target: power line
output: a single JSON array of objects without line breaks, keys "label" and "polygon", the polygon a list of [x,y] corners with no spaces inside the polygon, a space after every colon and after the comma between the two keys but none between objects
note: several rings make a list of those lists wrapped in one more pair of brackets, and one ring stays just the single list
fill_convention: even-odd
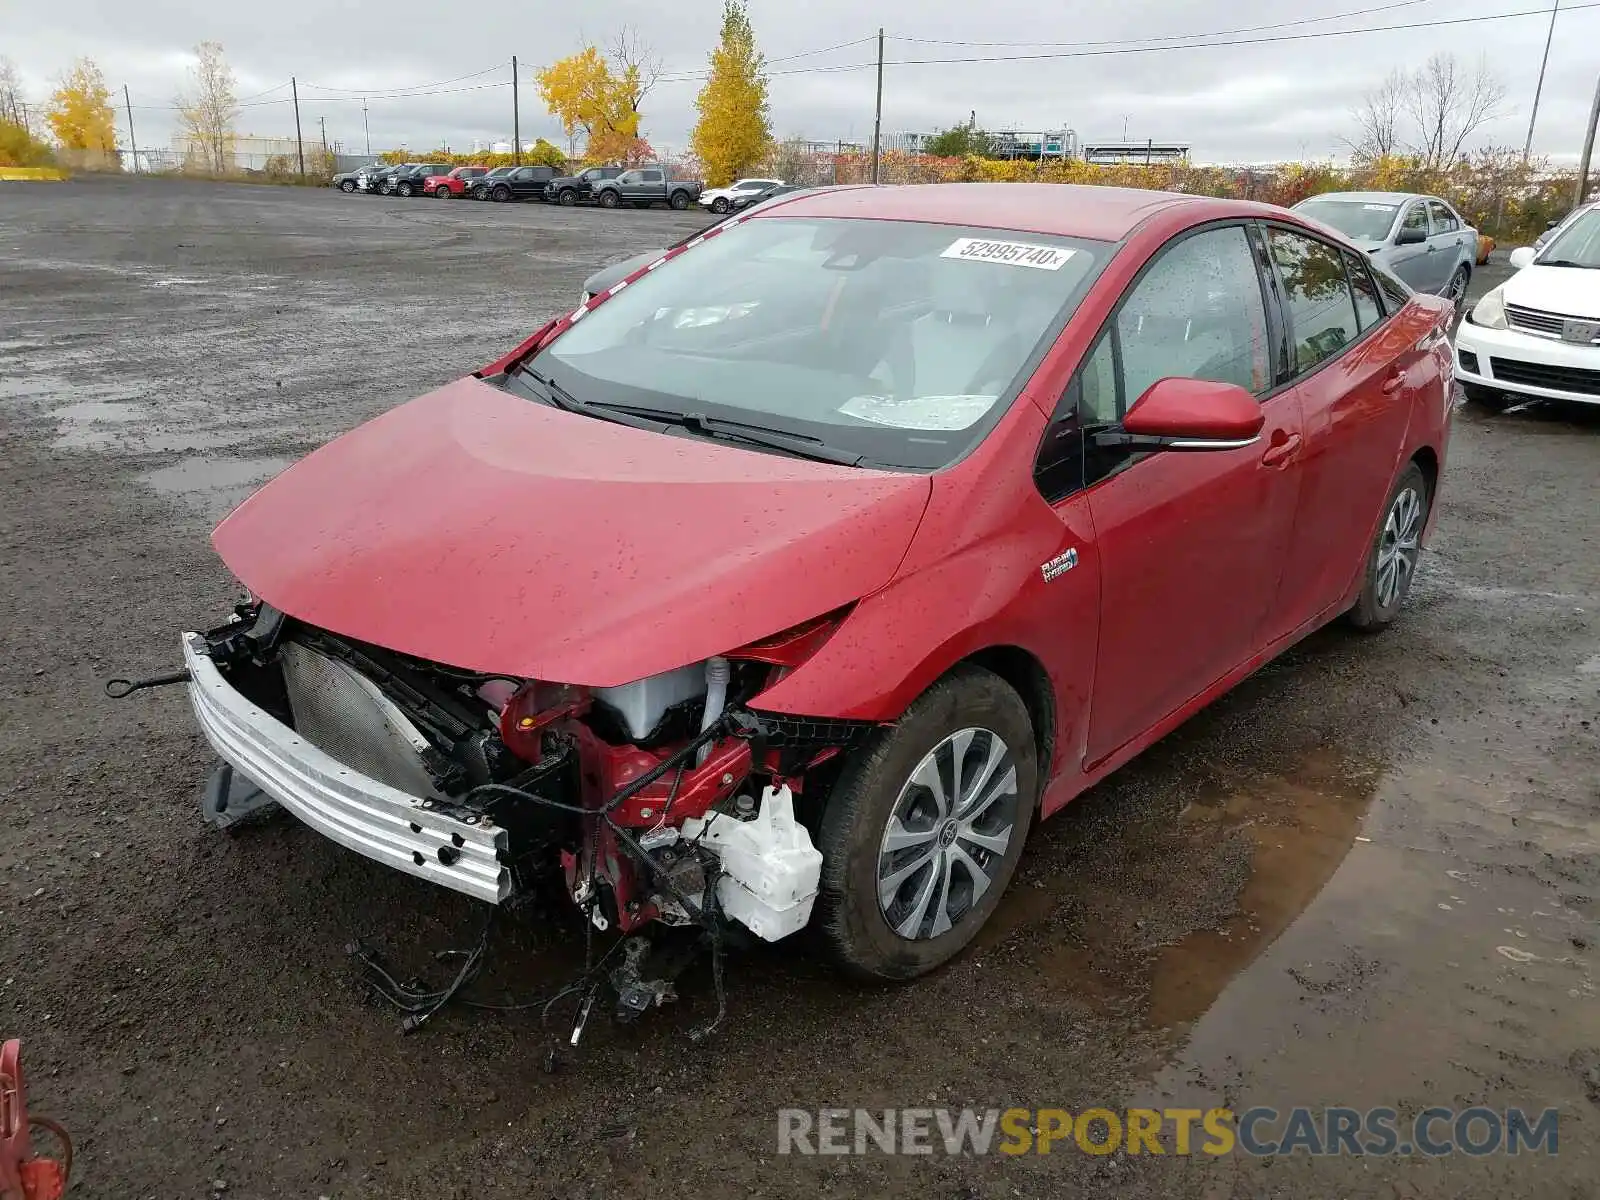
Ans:
[{"label": "power line", "polygon": [[[766,60],[769,64],[782,62],[829,53],[838,50],[872,42],[876,40],[875,36],[869,36],[826,47],[772,58]],[[1407,0],[1408,3],[1422,3],[1426,0]]]},{"label": "power line", "polygon": [[497,64],[471,73],[445,80],[413,85],[398,85],[391,87],[365,88],[350,88],[319,85],[308,83],[306,88],[321,91],[346,93],[356,96],[373,96],[383,93],[398,94],[423,89],[439,87],[472,79],[504,69],[504,64]]},{"label": "power line", "polygon": [[1398,2],[1367,8],[1284,22],[1199,33],[1158,35],[1103,41],[1042,42],[976,41],[889,35],[890,40],[911,43],[983,47],[1028,47],[1032,48],[1062,46],[1085,47],[1135,45],[1153,42],[1220,37],[1294,27],[1394,10],[1431,2],[1431,0],[1398,0]]},{"label": "power line", "polygon": [[[1330,30],[1256,38],[1151,46],[1137,46],[1027,54],[987,55],[924,59],[890,60],[885,65],[932,65],[986,62],[1011,62],[1096,57],[1244,46],[1351,36],[1373,33],[1465,25],[1533,16],[1547,17],[1550,10],[1541,8],[1513,12],[1342,30]],[[1600,8],[1600,0],[1563,6],[1563,12]]]}]

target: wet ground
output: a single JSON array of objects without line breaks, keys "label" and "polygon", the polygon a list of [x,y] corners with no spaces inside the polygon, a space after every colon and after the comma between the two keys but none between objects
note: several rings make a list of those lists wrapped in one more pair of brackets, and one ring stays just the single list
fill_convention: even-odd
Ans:
[{"label": "wet ground", "polygon": [[[170,668],[177,630],[213,622],[234,593],[205,539],[210,523],[256,484],[342,429],[485,362],[570,302],[592,267],[681,237],[693,215],[373,199],[291,189],[90,181],[53,188],[0,185],[0,1032],[25,1036],[35,1103],[76,1132],[82,1197],[739,1196],[1593,1196],[1600,1175],[1600,998],[1595,983],[1600,894],[1600,412],[1457,412],[1437,541],[1398,627],[1371,640],[1331,628],[1313,637],[1039,829],[1012,892],[976,948],[933,979],[896,991],[841,984],[802,946],[767,948],[731,964],[726,1029],[701,1047],[685,1035],[713,1009],[709,980],[689,975],[680,1004],[638,1028],[594,1022],[574,1068],[547,1075],[538,1011],[446,1014],[410,1037],[354,989],[343,946],[362,935],[417,970],[430,951],[473,941],[481,909],[344,852],[287,819],[230,839],[202,827],[195,803],[211,759],[174,689],[115,704],[99,693],[104,677]],[[1380,1158],[1091,1156],[1061,1144],[1047,1157],[779,1157],[778,1107],[1121,1107],[1154,1107],[1557,1108],[1560,1154]],[[523,923],[498,943],[489,989],[515,1001],[569,976],[582,951],[572,927]]]}]

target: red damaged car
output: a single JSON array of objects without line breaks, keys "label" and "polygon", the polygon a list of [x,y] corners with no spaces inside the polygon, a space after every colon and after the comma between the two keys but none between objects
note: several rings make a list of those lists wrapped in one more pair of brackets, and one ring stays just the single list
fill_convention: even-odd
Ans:
[{"label": "red damaged car", "polygon": [[1326,229],[1272,206],[1142,191],[1006,184],[824,189],[778,200],[663,255],[475,374],[394,409],[319,449],[246,500],[214,532],[216,549],[250,594],[228,624],[183,637],[193,708],[224,764],[210,790],[215,820],[268,799],[351,851],[493,904],[515,899],[548,873],[596,927],[635,936],[654,923],[780,939],[810,924],[842,965],[860,976],[904,981],[949,960],[993,914],[1033,826],[1311,631],[1337,618],[1380,631],[1402,610],[1434,517],[1450,411],[1449,302],[1412,293]]}]

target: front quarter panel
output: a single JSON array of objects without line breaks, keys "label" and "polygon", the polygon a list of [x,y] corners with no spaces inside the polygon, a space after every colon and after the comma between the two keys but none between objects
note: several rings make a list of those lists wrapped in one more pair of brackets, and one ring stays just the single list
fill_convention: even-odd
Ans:
[{"label": "front quarter panel", "polygon": [[[838,631],[813,658],[753,701],[757,709],[811,716],[883,721],[897,719],[914,698],[958,662],[984,650],[1015,646],[1041,663],[1052,687],[1058,765],[1087,705],[1097,634],[1099,590],[1092,535],[1085,508],[1075,520],[1051,509],[1033,487],[1030,465],[1047,421],[1038,408],[1023,397],[986,442],[963,463],[936,476],[930,505],[894,580],[859,603]],[[1077,550],[1076,567],[1047,582],[1041,568],[1069,548]]]}]

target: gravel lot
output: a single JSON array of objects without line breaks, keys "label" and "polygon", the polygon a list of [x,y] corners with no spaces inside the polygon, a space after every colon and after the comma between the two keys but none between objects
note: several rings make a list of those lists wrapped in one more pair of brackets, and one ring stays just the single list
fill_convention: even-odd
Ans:
[{"label": "gravel lot", "polygon": [[[0,185],[0,1028],[25,1037],[35,1108],[64,1120],[80,1141],[75,1197],[237,1197],[850,1196],[1593,1196],[1600,1175],[1600,1001],[1595,982],[1600,852],[1600,412],[1457,412],[1438,538],[1407,616],[1384,638],[1320,632],[1039,830],[1012,893],[976,950],[917,987],[885,992],[839,983],[801,946],[748,954],[730,966],[730,1022],[706,1047],[685,1036],[711,1009],[709,980],[689,975],[681,1003],[637,1028],[593,1022],[579,1065],[550,1076],[538,1014],[449,1013],[409,1038],[354,988],[342,947],[361,935],[420,970],[432,951],[470,942],[480,915],[468,901],[373,866],[285,819],[231,840],[201,826],[196,795],[211,762],[177,688],[109,702],[100,681],[172,667],[178,630],[214,623],[234,594],[206,539],[210,524],[257,483],[334,434],[485,362],[566,305],[594,266],[674,240],[703,217],[382,199],[296,189],[91,179],[60,186]],[[1026,1158],[777,1157],[778,1106],[1125,1106],[1557,1106],[1560,1156],[1390,1159],[1096,1158],[1068,1149]],[[581,940],[569,925],[524,923],[501,945],[489,977],[508,996],[535,994],[570,975]]]}]

